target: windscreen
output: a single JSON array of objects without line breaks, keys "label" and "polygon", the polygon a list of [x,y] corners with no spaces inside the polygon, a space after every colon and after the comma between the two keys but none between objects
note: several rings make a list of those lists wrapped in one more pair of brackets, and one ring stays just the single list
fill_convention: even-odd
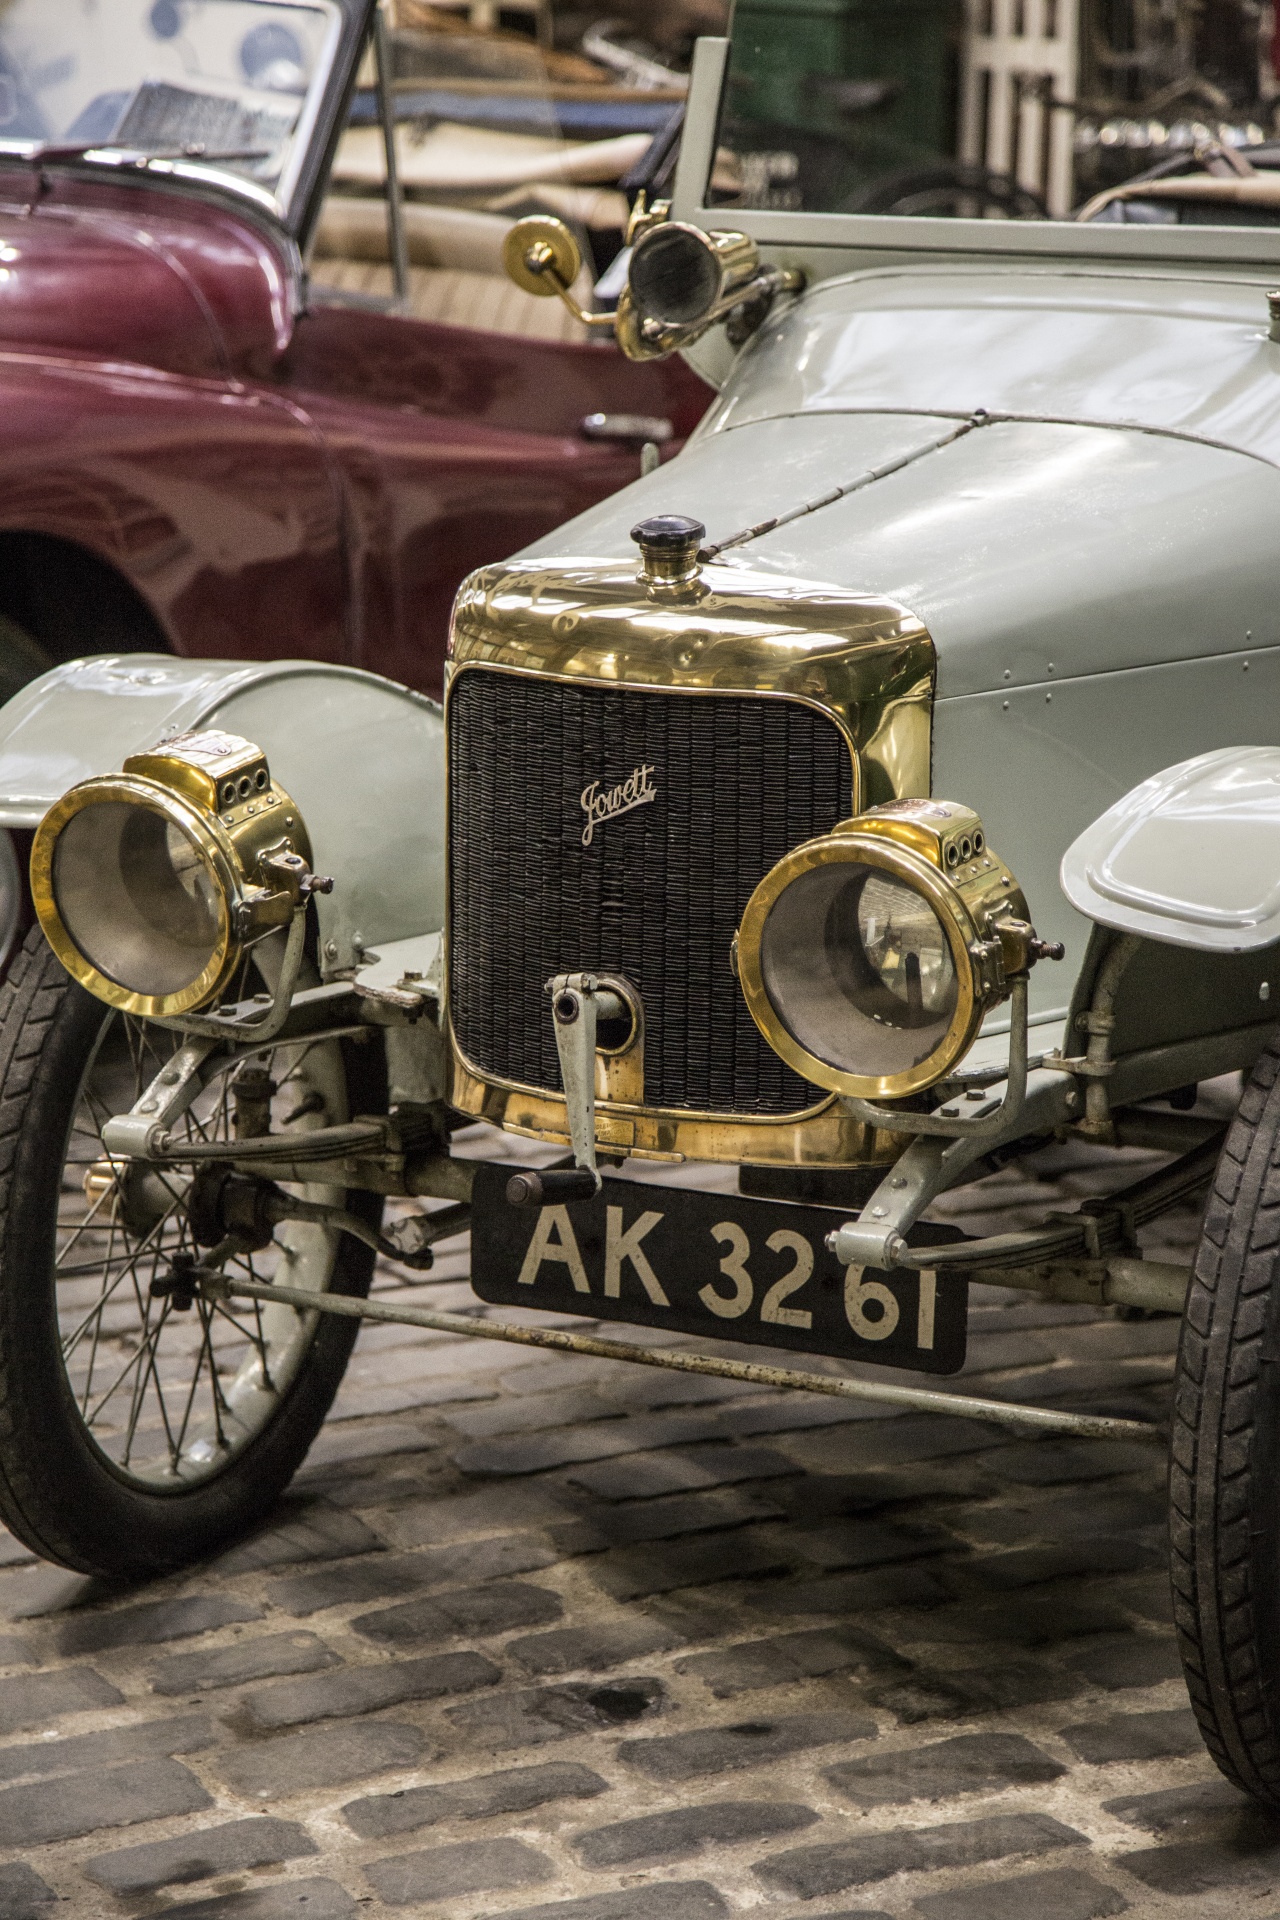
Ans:
[{"label": "windscreen", "polygon": [[289,171],[308,101],[326,77],[339,21],[330,0],[57,0],[0,0],[0,144],[38,142],[64,147],[114,148],[196,162],[245,175],[273,189]]},{"label": "windscreen", "polygon": [[1280,225],[1280,8],[1253,0],[735,0],[731,48],[709,204],[753,209],[995,219],[1079,219],[1142,224]]}]

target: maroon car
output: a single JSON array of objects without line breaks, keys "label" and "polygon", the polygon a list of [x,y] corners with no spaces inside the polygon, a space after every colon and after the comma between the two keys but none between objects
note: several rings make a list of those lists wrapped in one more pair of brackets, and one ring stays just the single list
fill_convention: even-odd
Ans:
[{"label": "maroon car", "polygon": [[644,436],[677,443],[692,428],[711,395],[680,363],[628,364],[611,345],[512,336],[425,319],[411,297],[384,298],[310,284],[307,266],[363,55],[376,25],[370,0],[24,0],[0,9],[0,699],[48,665],[84,652],[146,649],[219,657],[303,655],[364,665],[431,692],[439,688],[451,596],[465,573],[524,544],[637,476]]}]

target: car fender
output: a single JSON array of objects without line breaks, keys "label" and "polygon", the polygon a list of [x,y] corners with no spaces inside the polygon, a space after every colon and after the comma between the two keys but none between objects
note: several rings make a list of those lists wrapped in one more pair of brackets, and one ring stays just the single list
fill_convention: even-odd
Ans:
[{"label": "car fender", "polygon": [[1180,762],[1143,781],[1097,818],[1069,847],[1061,863],[1061,887],[1070,903],[1099,926],[1198,951],[1218,955],[1258,952],[1280,939],[1280,747],[1248,746],[1215,750]]},{"label": "car fender", "polygon": [[443,718],[439,704],[403,686],[358,669],[292,659],[259,664],[135,654],[77,659],[40,676],[0,708],[0,828],[32,829],[61,795],[84,778],[117,770],[126,756],[181,732],[216,727],[251,739],[266,751],[273,774],[298,804],[310,834],[317,871],[335,878],[333,893],[317,899],[322,970],[326,978],[371,961],[380,945],[439,930],[444,918],[445,831]]}]

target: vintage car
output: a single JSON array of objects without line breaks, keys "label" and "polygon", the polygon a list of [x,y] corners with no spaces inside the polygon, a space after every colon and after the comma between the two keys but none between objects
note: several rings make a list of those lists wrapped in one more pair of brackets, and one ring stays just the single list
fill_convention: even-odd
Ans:
[{"label": "vintage car", "polygon": [[[1023,1432],[1164,1442],[1148,1406],[1015,1402],[958,1388],[970,1282],[1183,1319],[1169,1435],[1173,1598],[1191,1698],[1217,1764],[1260,1802],[1280,1804],[1279,1056],[1273,1003],[1280,978],[1280,667],[1275,536],[1280,500],[1280,239],[1268,225],[1192,221],[1016,220],[829,211],[815,172],[806,206],[779,205],[731,121],[739,41],[700,41],[672,204],[637,209],[614,326],[636,360],[687,352],[720,398],[679,457],[511,560],[473,573],[456,599],[445,706],[346,665],[122,657],[69,661],[22,690],[0,714],[0,825],[31,832],[36,927],[13,965],[0,1006],[0,1514],[24,1542],[64,1565],[117,1576],[172,1568],[261,1517],[308,1450],[367,1317],[958,1416]],[[935,1199],[1053,1136],[1160,1150],[1159,1166],[1033,1231],[977,1238],[927,1216]],[[366,1296],[378,1253],[412,1273],[466,1226],[478,1299],[525,1312],[471,1317]],[[568,230],[534,215],[508,241],[516,279],[572,305],[579,261]],[[1146,1227],[1207,1193],[1194,1265],[1143,1256]],[[766,204],[717,209],[707,184],[733,160]],[[1230,1125],[1195,1107],[1199,1084],[1239,1075]],[[573,1329],[571,1316],[662,1328],[654,1346]],[[857,1364],[841,1373],[794,1365],[805,1352]]]},{"label": "vintage car", "polygon": [[[177,655],[267,659],[293,654],[372,668],[438,694],[450,604],[464,573],[515,548],[636,477],[645,444],[676,446],[712,396],[683,363],[639,368],[573,324],[529,338],[529,309],[501,274],[500,242],[512,218],[415,199],[385,167],[388,89],[361,84],[331,190],[335,150],[377,11],[368,0],[11,0],[0,16],[0,398],[6,426],[0,462],[0,700],[44,668],[88,651],[168,651]],[[525,141],[588,179],[600,142]],[[465,308],[478,325],[444,324],[441,313]]]}]

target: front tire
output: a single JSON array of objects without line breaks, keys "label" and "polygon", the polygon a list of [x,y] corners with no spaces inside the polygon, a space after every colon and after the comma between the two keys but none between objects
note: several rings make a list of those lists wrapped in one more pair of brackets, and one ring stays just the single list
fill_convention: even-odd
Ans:
[{"label": "front tire", "polygon": [[[183,1312],[151,1287],[171,1269],[174,1253],[194,1251],[181,1170],[121,1172],[103,1156],[99,1128],[109,1114],[127,1110],[179,1043],[178,1036],[114,1013],[70,980],[36,928],[21,949],[0,992],[0,1517],[33,1551],[80,1572],[117,1577],[153,1576],[205,1556],[266,1514],[302,1460],[327,1413],[347,1363],[358,1323],[278,1306],[197,1301]],[[273,1050],[273,1125],[305,1131],[385,1107],[385,1074],[376,1047],[321,1040]],[[261,1280],[278,1271],[293,1284],[351,1294],[367,1293],[374,1256],[361,1242],[318,1226],[289,1223],[268,1250],[239,1262]],[[197,1137],[216,1138],[230,1129],[226,1078],[202,1095],[185,1123]],[[307,1188],[305,1196],[345,1205],[376,1226],[382,1202],[373,1196]]]},{"label": "front tire", "polygon": [[1171,1566],[1175,1620],[1189,1694],[1208,1749],[1224,1775],[1267,1807],[1280,1807],[1280,1289],[1276,1274],[1280,1239],[1280,1043],[1274,1041],[1258,1058],[1224,1145],[1210,1195],[1185,1310],[1176,1371],[1170,1470]]}]

